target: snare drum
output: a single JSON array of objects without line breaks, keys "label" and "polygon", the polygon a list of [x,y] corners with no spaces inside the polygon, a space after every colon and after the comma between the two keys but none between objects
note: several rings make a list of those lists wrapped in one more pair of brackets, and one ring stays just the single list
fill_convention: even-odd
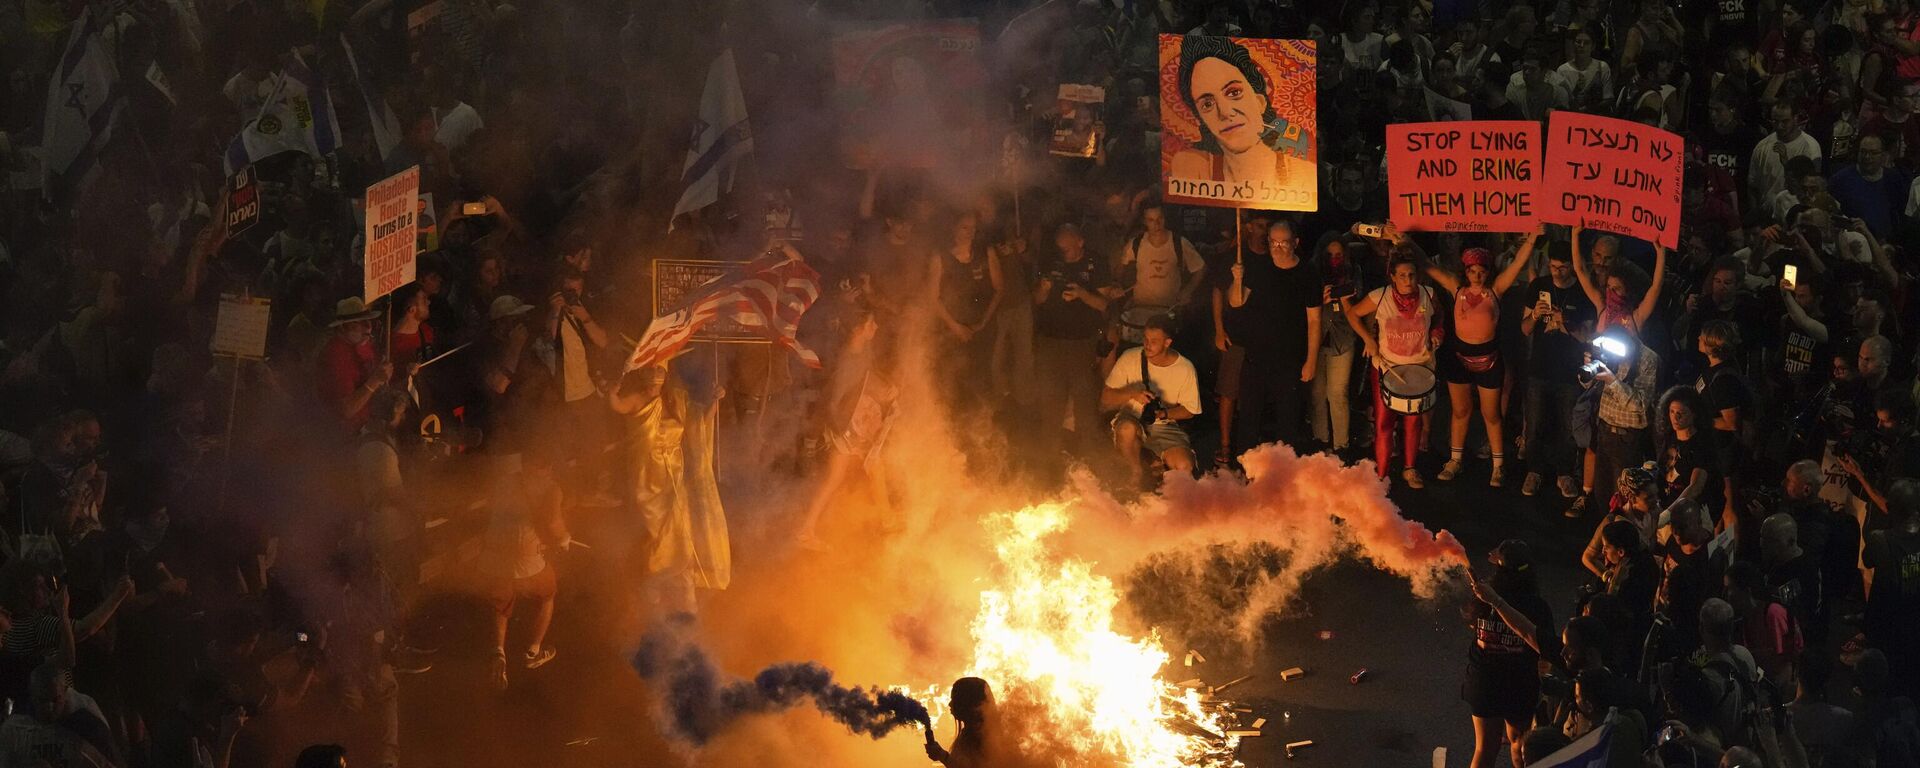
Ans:
[{"label": "snare drum", "polygon": [[1381,375],[1381,387],[1388,409],[1394,412],[1407,415],[1421,414],[1431,409],[1435,401],[1435,375],[1433,369],[1418,365],[1398,365],[1387,368]]},{"label": "snare drum", "polygon": [[1147,322],[1156,315],[1172,316],[1172,308],[1163,306],[1136,304],[1127,307],[1119,313],[1119,336],[1122,342],[1138,345],[1144,343],[1144,333]]}]

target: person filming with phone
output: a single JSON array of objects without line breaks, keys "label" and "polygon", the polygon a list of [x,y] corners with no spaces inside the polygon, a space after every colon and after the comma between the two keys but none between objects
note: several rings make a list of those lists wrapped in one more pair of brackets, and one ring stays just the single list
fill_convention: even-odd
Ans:
[{"label": "person filming with phone", "polygon": [[1577,281],[1569,248],[1562,244],[1547,249],[1547,273],[1532,280],[1525,290],[1535,301],[1523,313],[1519,329],[1530,340],[1525,397],[1524,443],[1527,447],[1528,472],[1522,484],[1523,495],[1534,495],[1544,478],[1552,477],[1562,497],[1570,499],[1580,495],[1580,487],[1575,478],[1574,445],[1564,414],[1570,412],[1579,391],[1575,376],[1594,327],[1595,316]]}]

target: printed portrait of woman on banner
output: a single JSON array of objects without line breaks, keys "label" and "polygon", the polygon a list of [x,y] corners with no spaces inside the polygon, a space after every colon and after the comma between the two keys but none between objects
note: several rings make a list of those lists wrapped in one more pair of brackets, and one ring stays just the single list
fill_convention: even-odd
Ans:
[{"label": "printed portrait of woman on banner", "polygon": [[1315,49],[1312,41],[1161,35],[1160,68],[1162,116],[1162,155],[1167,197],[1181,202],[1279,210],[1313,210],[1317,208]]}]

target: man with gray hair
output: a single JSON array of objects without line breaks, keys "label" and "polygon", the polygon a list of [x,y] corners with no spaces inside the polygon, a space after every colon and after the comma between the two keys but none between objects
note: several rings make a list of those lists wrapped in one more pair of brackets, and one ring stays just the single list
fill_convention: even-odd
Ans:
[{"label": "man with gray hair", "polygon": [[[1830,611],[1833,602],[1853,595],[1860,588],[1861,582],[1858,564],[1861,542],[1861,525],[1852,515],[1828,503],[1819,493],[1826,478],[1823,469],[1814,461],[1804,460],[1789,466],[1784,487],[1785,495],[1779,512],[1791,515],[1795,523],[1800,547],[1820,564],[1823,613]],[[1821,629],[1811,628],[1813,637],[1820,636]]]},{"label": "man with gray hair", "polygon": [[1801,546],[1798,536],[1798,527],[1792,515],[1782,512],[1769,516],[1762,522],[1759,539],[1760,563],[1765,572],[1766,584],[1779,602],[1787,608],[1800,626],[1810,645],[1816,644],[1824,635],[1824,620],[1826,612],[1819,561]]}]

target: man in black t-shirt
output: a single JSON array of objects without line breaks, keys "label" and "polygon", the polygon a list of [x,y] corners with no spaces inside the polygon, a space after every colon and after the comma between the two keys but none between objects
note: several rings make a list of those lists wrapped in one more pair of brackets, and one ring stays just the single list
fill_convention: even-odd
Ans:
[{"label": "man in black t-shirt", "polygon": [[1749,421],[1756,417],[1754,395],[1735,362],[1743,337],[1734,322],[1722,318],[1706,322],[1698,334],[1694,348],[1705,358],[1707,365],[1695,382],[1694,387],[1707,402],[1707,413],[1702,415],[1738,459],[1748,447],[1742,435],[1747,429]]},{"label": "man in black t-shirt", "polygon": [[1519,325],[1531,344],[1527,374],[1525,437],[1528,454],[1529,472],[1522,486],[1523,495],[1534,495],[1544,476],[1553,476],[1563,497],[1576,497],[1580,489],[1573,475],[1575,453],[1565,416],[1570,412],[1579,390],[1575,375],[1582,363],[1586,337],[1591,334],[1595,318],[1593,308],[1578,284],[1570,258],[1570,250],[1556,246],[1547,253],[1548,275],[1532,280],[1524,295],[1532,300]]},{"label": "man in black t-shirt", "polygon": [[1705,127],[1694,132],[1688,142],[1702,148],[1706,165],[1731,173],[1740,190],[1748,189],[1747,182],[1748,166],[1754,146],[1761,140],[1762,134],[1754,125],[1742,118],[1737,101],[1739,97],[1728,89],[1717,89],[1708,101],[1708,121]]},{"label": "man in black t-shirt", "polygon": [[1292,445],[1300,440],[1308,384],[1316,374],[1323,286],[1317,266],[1297,253],[1298,241],[1291,221],[1276,220],[1268,231],[1268,259],[1244,259],[1229,270],[1224,321],[1231,343],[1247,350],[1241,367],[1238,407],[1239,422],[1233,433],[1236,454],[1267,440],[1263,422],[1269,409],[1278,417],[1277,439]]},{"label": "man in black t-shirt", "polygon": [[1037,402],[1042,433],[1057,440],[1059,422],[1071,407],[1076,449],[1094,449],[1103,432],[1098,410],[1100,382],[1094,366],[1111,291],[1104,261],[1088,255],[1085,239],[1074,224],[1060,226],[1055,238],[1056,249],[1040,263],[1034,292],[1035,364]]}]

